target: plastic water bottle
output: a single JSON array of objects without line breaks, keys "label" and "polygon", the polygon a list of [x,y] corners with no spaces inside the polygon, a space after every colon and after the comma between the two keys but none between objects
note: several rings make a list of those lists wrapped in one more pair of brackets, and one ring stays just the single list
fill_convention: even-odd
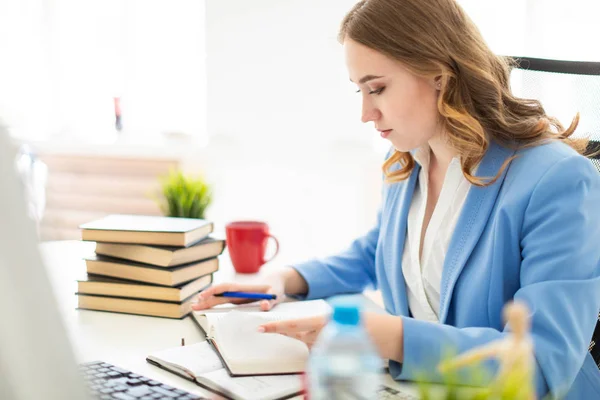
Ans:
[{"label": "plastic water bottle", "polygon": [[331,319],[321,332],[311,352],[307,367],[307,392],[309,400],[368,399],[375,399],[382,382],[382,373],[383,363],[376,350],[362,323],[358,306],[353,304],[338,304],[333,307],[333,314]]}]

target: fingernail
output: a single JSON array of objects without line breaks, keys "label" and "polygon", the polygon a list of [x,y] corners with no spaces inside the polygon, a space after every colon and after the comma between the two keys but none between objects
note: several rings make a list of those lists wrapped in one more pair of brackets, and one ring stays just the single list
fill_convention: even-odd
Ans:
[{"label": "fingernail", "polygon": [[259,326],[257,329],[258,332],[263,333],[265,332],[265,328],[263,326]]}]

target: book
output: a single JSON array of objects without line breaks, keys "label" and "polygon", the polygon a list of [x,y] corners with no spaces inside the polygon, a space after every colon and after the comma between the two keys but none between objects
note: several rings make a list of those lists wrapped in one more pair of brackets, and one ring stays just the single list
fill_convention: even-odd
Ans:
[{"label": "book", "polygon": [[132,243],[143,244],[171,246],[186,247],[208,236],[214,229],[213,223],[202,219],[180,218],[171,217],[115,214],[83,224],[78,227],[82,230],[82,240],[102,242]]},{"label": "book", "polygon": [[321,315],[327,315],[331,310],[329,305],[323,300],[314,300],[310,301],[294,301],[277,304],[270,312],[262,312],[257,305],[215,307],[214,309],[192,312],[192,318],[201,328],[204,332],[207,340],[213,347],[231,376],[251,376],[262,375],[295,374],[304,372],[310,349],[302,342],[293,338],[273,333],[261,333],[257,331],[258,327],[266,322]]},{"label": "book", "polygon": [[170,318],[179,319],[186,317],[191,311],[191,305],[195,300],[195,294],[181,302],[164,302],[125,298],[104,296],[76,293],[78,297],[78,308],[83,309],[141,315]]},{"label": "book", "polygon": [[96,254],[104,255],[122,259],[164,267],[171,267],[217,256],[221,254],[225,247],[225,240],[217,239],[208,237],[188,247],[158,246],[101,242],[96,242]]},{"label": "book", "polygon": [[225,397],[236,400],[271,400],[288,398],[302,393],[302,383],[300,375],[279,375],[251,377],[231,377],[224,367],[220,359],[208,342],[204,341],[196,344],[176,347],[152,353],[146,358],[147,362],[192,381],[202,387]]},{"label": "book", "polygon": [[81,294],[85,294],[154,300],[161,301],[180,302],[205,289],[211,285],[213,278],[212,274],[205,275],[186,283],[173,287],[158,286],[140,282],[134,282],[105,276],[89,274],[77,281],[77,292]]},{"label": "book", "polygon": [[219,269],[219,261],[217,257],[170,268],[165,268],[129,261],[125,261],[105,256],[97,255],[85,258],[87,273],[90,274],[107,276],[129,280],[143,282],[172,287],[191,281],[205,275],[213,273]]}]

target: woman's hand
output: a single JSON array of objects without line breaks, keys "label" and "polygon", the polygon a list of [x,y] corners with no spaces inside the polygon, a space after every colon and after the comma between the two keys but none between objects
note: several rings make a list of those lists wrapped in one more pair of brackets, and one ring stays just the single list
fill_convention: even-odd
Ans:
[{"label": "woman's hand", "polygon": [[229,291],[263,293],[276,295],[276,300],[260,300],[260,307],[262,311],[269,311],[275,305],[284,300],[285,296],[284,287],[284,279],[280,276],[273,276],[266,279],[264,284],[251,284],[229,283],[218,284],[207,289],[200,293],[197,298],[197,303],[192,305],[192,310],[202,310],[211,308],[217,305],[226,303],[239,304],[248,303],[256,301],[251,299],[240,299],[224,297],[217,297],[214,295]]},{"label": "woman's hand", "polygon": [[[366,330],[382,358],[387,359],[395,360],[399,362],[403,362],[403,326],[401,317],[391,315],[368,312],[364,312],[361,316],[362,322]],[[311,349],[322,329],[328,321],[328,316],[319,316],[306,318],[272,322],[264,324],[259,327],[259,332],[277,333],[303,341]]]},{"label": "woman's hand", "polygon": [[311,317],[281,321],[270,322],[262,325],[258,328],[259,332],[272,333],[276,333],[303,341],[310,349],[314,344],[322,329],[324,327],[328,320],[326,316],[318,316],[314,317]]}]

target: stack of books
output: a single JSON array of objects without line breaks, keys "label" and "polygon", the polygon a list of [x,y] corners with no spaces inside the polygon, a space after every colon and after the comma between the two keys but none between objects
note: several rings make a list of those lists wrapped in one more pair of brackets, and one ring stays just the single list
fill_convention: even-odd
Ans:
[{"label": "stack of books", "polygon": [[210,237],[214,227],[213,223],[205,220],[154,216],[120,215],[112,215],[81,225],[82,240],[96,242],[95,255],[85,259],[87,275],[78,280],[78,308],[85,309],[173,318],[183,318],[191,312],[191,305],[198,293],[211,285],[214,273],[219,269],[219,256],[225,248],[225,240]]}]

